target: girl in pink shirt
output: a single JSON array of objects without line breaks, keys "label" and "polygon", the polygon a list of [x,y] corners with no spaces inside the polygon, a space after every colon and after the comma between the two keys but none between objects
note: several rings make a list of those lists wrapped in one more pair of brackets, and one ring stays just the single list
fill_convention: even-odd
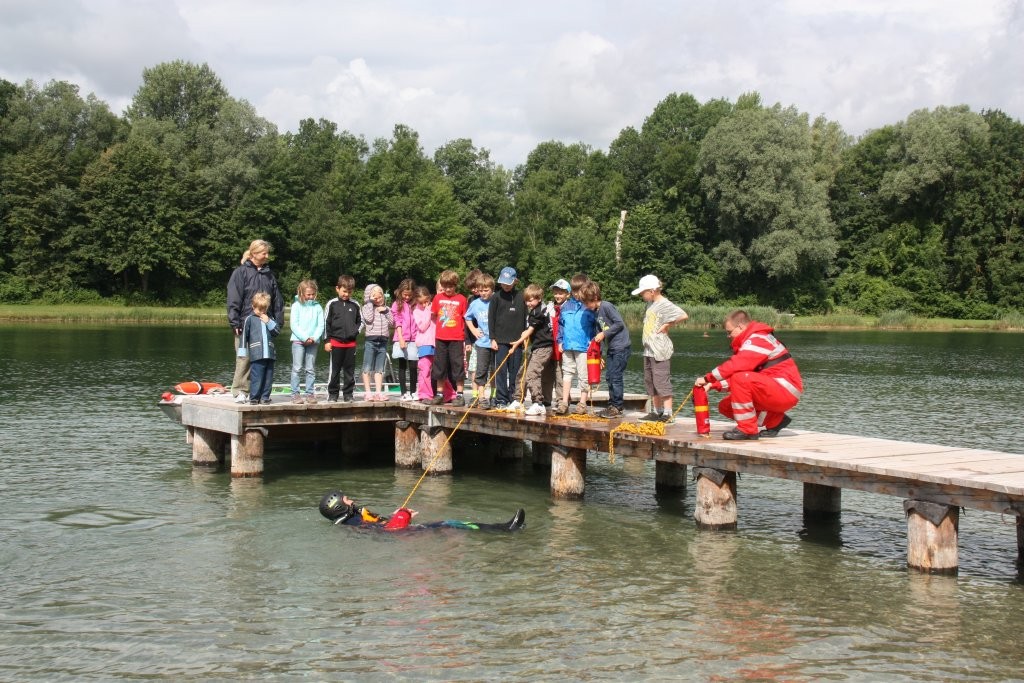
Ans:
[{"label": "girl in pink shirt", "polygon": [[[394,328],[392,358],[397,361],[399,385],[403,400],[414,400],[417,389],[417,380],[416,371],[418,355],[412,316],[414,306],[410,303],[415,285],[412,279],[403,279],[394,291],[394,301],[391,307]],[[407,372],[409,388],[407,392]]]},{"label": "girl in pink shirt", "polygon": [[414,339],[418,352],[418,398],[424,401],[431,401],[436,394],[436,386],[431,378],[435,345],[435,334],[436,324],[433,318],[431,308],[432,299],[429,289],[424,286],[420,286],[415,289],[416,304],[412,312]]}]

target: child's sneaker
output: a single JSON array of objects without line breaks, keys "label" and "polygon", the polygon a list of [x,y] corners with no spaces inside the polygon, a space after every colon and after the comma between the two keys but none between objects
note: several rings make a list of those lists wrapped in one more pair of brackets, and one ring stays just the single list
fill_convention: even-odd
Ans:
[{"label": "child's sneaker", "polygon": [[307,394],[305,398],[305,403],[308,404],[317,404],[318,402],[317,398],[312,394]]},{"label": "child's sneaker", "polygon": [[248,402],[249,398],[247,393],[240,393],[233,398],[235,403],[243,404]]},{"label": "child's sneaker", "polygon": [[301,396],[301,395],[296,393],[292,395],[291,403],[296,404],[303,404],[304,402]]},{"label": "child's sneaker", "polygon": [[338,396],[336,395],[329,395],[327,399],[328,404],[329,403],[337,403],[338,401]]},{"label": "child's sneaker", "polygon": [[522,403],[517,400],[513,400],[512,402],[508,404],[507,409],[513,411],[519,411],[524,409]]},{"label": "child's sneaker", "polygon": [[484,398],[477,401],[476,407],[483,410],[487,410],[491,408],[491,403],[488,399]]},{"label": "child's sneaker", "polygon": [[666,424],[675,424],[675,419],[673,415],[669,413],[664,413],[659,416],[659,421]]},{"label": "child's sneaker", "polygon": [[573,406],[572,410],[573,414],[587,414],[587,408],[583,403],[578,403]]},{"label": "child's sneaker", "polygon": [[262,404],[267,405],[271,404],[271,399],[269,398],[263,398],[261,402]]},{"label": "child's sneaker", "polygon": [[525,410],[525,415],[530,416],[546,416],[546,410],[543,404],[538,402],[539,403],[533,403],[530,407]]},{"label": "child's sneaker", "polygon": [[604,418],[617,418],[622,415],[622,411],[618,408],[614,406],[609,406],[597,413],[597,416]]},{"label": "child's sneaker", "polygon": [[638,419],[642,421],[654,422],[658,422],[662,421],[662,414],[652,411]]},{"label": "child's sneaker", "polygon": [[557,407],[553,409],[556,415],[566,415],[568,412],[568,408],[567,404],[563,403],[559,403]]},{"label": "child's sneaker", "polygon": [[449,404],[454,407],[465,407],[465,398],[461,395],[457,395]]}]

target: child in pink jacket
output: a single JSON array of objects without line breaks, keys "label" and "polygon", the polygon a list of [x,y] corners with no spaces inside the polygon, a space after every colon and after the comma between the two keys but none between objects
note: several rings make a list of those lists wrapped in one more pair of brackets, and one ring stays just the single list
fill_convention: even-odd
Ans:
[{"label": "child in pink jacket", "polygon": [[414,335],[414,340],[418,353],[418,398],[425,402],[430,402],[436,394],[436,386],[431,377],[435,345],[435,334],[436,324],[432,316],[431,305],[432,298],[429,289],[424,286],[420,286],[415,289],[415,305],[412,312]]}]

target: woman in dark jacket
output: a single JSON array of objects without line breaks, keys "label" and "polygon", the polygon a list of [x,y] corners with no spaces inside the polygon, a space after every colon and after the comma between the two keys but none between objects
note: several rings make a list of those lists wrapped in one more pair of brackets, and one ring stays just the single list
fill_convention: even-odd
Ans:
[{"label": "woman in dark jacket", "polygon": [[266,292],[270,297],[269,315],[274,319],[279,329],[284,327],[284,303],[277,281],[268,264],[271,245],[262,239],[253,240],[242,257],[241,264],[231,274],[227,287],[227,309],[228,321],[234,333],[235,357],[236,361],[231,390],[236,402],[244,402],[248,400],[250,363],[248,357],[242,358],[236,355],[245,319],[252,313],[251,304],[253,295],[258,292]]}]

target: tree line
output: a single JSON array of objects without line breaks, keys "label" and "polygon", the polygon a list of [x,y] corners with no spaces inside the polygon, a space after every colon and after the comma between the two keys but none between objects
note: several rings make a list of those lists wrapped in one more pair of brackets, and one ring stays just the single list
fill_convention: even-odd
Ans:
[{"label": "tree line", "polygon": [[431,284],[445,268],[497,270],[514,264],[524,281],[547,283],[580,271],[601,283],[608,300],[625,300],[640,274],[656,273],[672,299],[696,304],[765,305],[797,313],[848,311],[869,315],[899,309],[918,315],[989,319],[1024,309],[1024,126],[1001,111],[943,105],[853,138],[838,123],[778,105],[766,106],[756,92],[700,103],[689,93],[665,96],[638,128],[624,128],[605,150],[554,141],[540,143],[515,169],[505,169],[469,139],[454,139],[427,155],[411,127],[396,124],[390,137],[369,141],[324,119],[301,121],[296,132],[280,133],[247,102],[231,97],[209,66],[174,60],[144,70],[140,87],[122,117],[68,81],[0,83],[0,302],[75,302],[117,297],[136,303],[211,304],[223,302],[225,281],[248,243],[258,236],[274,244],[273,266],[285,292],[308,276],[329,287],[342,272],[392,288],[404,277]]}]

